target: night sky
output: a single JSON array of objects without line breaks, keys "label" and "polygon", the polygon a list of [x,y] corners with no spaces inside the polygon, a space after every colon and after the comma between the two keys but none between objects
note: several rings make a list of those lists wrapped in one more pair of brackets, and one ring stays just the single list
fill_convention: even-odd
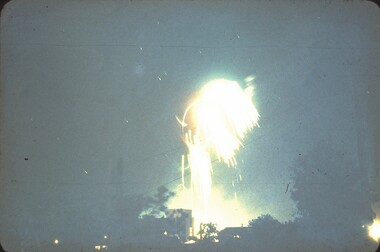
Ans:
[{"label": "night sky", "polygon": [[[380,213],[378,160],[375,131],[374,94],[378,81],[380,22],[378,10],[371,2],[283,1],[233,2],[229,1],[25,1],[10,1],[3,9],[1,17],[1,200],[0,209],[2,242],[9,247],[22,241],[52,240],[71,229],[73,225],[88,226],[92,219],[101,219],[112,211],[116,195],[150,194],[163,184],[173,191],[180,182],[180,157],[187,149],[181,138],[181,129],[175,117],[181,115],[201,85],[215,78],[231,79],[243,84],[246,76],[255,75],[254,102],[261,116],[259,124],[247,137],[245,146],[238,154],[237,171],[220,164],[215,165],[214,184],[225,191],[226,197],[234,197],[231,183],[240,173],[243,179],[238,185],[238,197],[254,218],[261,214],[270,214],[281,221],[293,220],[298,208],[291,196],[294,166],[301,157],[309,155],[322,143],[343,154],[342,159],[354,165],[350,175],[366,178],[374,212]],[[50,237],[40,230],[47,226],[53,231]],[[290,192],[285,193],[288,183]]]}]

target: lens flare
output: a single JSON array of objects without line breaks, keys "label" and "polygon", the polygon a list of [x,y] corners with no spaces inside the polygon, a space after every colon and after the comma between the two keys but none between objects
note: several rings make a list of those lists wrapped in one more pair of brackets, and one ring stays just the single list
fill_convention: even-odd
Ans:
[{"label": "lens flare", "polygon": [[[200,210],[206,210],[211,196],[212,180],[212,156],[215,155],[219,161],[224,163],[230,167],[236,167],[237,163],[235,156],[240,147],[243,147],[243,141],[248,131],[258,126],[259,114],[252,102],[253,88],[250,84],[243,90],[237,82],[224,79],[218,79],[209,82],[201,89],[199,93],[186,109],[183,115],[182,119],[177,118],[184,134],[184,141],[188,150],[187,158],[182,155],[182,175],[183,177],[185,169],[190,169],[191,177],[191,190],[193,193],[193,209],[196,215]],[[182,176],[182,187],[186,189],[184,179]],[[248,84],[253,80],[252,78]]]},{"label": "lens flare", "polygon": [[374,220],[372,224],[368,228],[368,234],[373,240],[378,241],[379,241],[380,235],[380,221],[378,220]]}]

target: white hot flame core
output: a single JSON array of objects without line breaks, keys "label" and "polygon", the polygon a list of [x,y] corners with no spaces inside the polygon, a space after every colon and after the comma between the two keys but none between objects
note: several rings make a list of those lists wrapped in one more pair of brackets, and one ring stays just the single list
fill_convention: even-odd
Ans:
[{"label": "white hot flame core", "polygon": [[241,144],[247,132],[255,126],[258,126],[259,115],[256,109],[252,103],[253,88],[250,86],[243,90],[238,83],[222,79],[209,82],[202,90],[196,106],[193,111],[193,118],[196,130],[196,136],[201,139],[208,150],[216,153],[219,160],[222,159],[224,163],[230,166],[236,166],[235,154],[243,144]]},{"label": "white hot flame core", "polygon": [[[184,170],[189,167],[191,174],[191,186],[195,202],[193,207],[195,215],[201,210],[206,210],[211,195],[212,179],[212,166],[211,155],[214,154],[218,159],[226,164],[230,167],[236,167],[237,164],[235,156],[239,148],[243,146],[243,141],[248,131],[252,130],[256,126],[258,127],[259,114],[252,102],[253,90],[253,86],[248,86],[243,90],[237,82],[223,79],[218,79],[207,83],[201,90],[199,94],[194,100],[186,109],[182,120],[177,119],[184,131],[184,140],[188,149],[187,162],[188,167],[185,167],[185,159],[183,155],[182,160],[182,176],[184,175]],[[184,179],[182,178],[182,183],[185,188]],[[188,122],[188,115],[190,118]]]},{"label": "white hot flame core", "polygon": [[372,224],[368,228],[368,233],[371,238],[376,241],[379,241],[380,235],[380,221],[378,220],[374,220]]}]

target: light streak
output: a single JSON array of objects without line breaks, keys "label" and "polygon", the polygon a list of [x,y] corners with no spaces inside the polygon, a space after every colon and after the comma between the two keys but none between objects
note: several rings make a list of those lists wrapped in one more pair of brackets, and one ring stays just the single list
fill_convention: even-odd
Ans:
[{"label": "light streak", "polygon": [[181,164],[181,169],[182,167],[181,172],[181,176],[182,186],[185,190],[185,179],[184,181],[185,173],[185,169],[184,165],[185,161],[185,157],[186,156],[182,155]]},{"label": "light streak", "polygon": [[188,156],[188,160],[189,166],[191,170],[191,182],[192,188],[195,194],[201,202],[203,207],[207,207],[208,200],[211,194],[211,180],[212,166],[210,156],[206,149],[206,148],[196,136],[192,136],[191,131],[185,134],[185,141],[189,152]]},{"label": "light streak", "polygon": [[[195,214],[206,211],[211,195],[213,167],[212,169],[211,155],[215,155],[219,161],[224,163],[229,167],[237,167],[237,162],[235,156],[237,152],[243,145],[244,138],[249,131],[258,126],[259,114],[252,102],[253,92],[253,87],[250,85],[255,77],[249,76],[246,81],[248,86],[244,89],[236,82],[224,79],[218,79],[208,82],[201,90],[197,96],[186,109],[181,120],[176,116],[177,122],[181,125],[184,136],[184,141],[188,150],[187,158],[182,154],[181,167],[183,189],[185,186],[184,173],[185,169],[190,169],[191,175],[191,189],[193,201],[193,209]],[[238,180],[242,180],[241,175]],[[187,161],[187,167],[184,166]]]}]

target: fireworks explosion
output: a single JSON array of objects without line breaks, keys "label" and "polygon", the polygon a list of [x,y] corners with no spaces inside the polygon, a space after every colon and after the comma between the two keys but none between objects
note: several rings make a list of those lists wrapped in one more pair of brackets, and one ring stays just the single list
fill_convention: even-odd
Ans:
[{"label": "fireworks explosion", "polygon": [[196,215],[206,210],[211,197],[212,187],[212,156],[215,156],[219,161],[224,163],[230,167],[236,167],[237,163],[235,156],[240,147],[243,147],[243,141],[248,131],[252,130],[256,126],[258,126],[259,114],[252,102],[253,88],[250,83],[254,78],[250,78],[247,82],[247,87],[243,90],[237,82],[224,79],[219,79],[209,82],[203,87],[198,95],[185,111],[182,119],[176,118],[182,127],[184,135],[184,141],[187,147],[188,151],[187,155],[182,155],[182,187],[186,188],[184,179],[185,169],[189,169],[191,174],[191,180],[190,184],[193,197],[193,209]]}]

